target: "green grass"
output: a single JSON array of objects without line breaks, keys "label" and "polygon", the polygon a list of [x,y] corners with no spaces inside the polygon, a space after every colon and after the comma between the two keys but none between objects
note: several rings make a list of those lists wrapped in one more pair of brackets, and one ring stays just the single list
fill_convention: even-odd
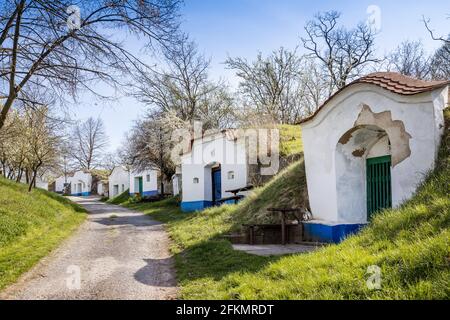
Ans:
[{"label": "green grass", "polygon": [[126,203],[129,199],[130,198],[129,191],[128,189],[119,195],[106,201],[107,203],[112,204],[118,205]]},{"label": "green grass", "polygon": [[75,230],[86,217],[85,210],[67,199],[55,194],[40,189],[36,189],[29,193],[26,185],[17,183],[0,178],[0,289],[14,282],[20,275],[28,270],[43,257],[55,248],[69,235]]},{"label": "green grass", "polygon": [[[281,257],[259,257],[232,250],[230,243],[220,237],[239,227],[241,223],[248,221],[266,221],[271,219],[264,213],[266,207],[279,204],[304,205],[305,184],[302,160],[292,165],[239,204],[212,208],[196,213],[181,213],[176,199],[170,199],[158,203],[126,204],[134,209],[143,211],[156,219],[166,223],[172,242],[171,250],[175,255],[178,280],[181,287],[181,298],[188,299],[450,299],[450,183],[450,131],[447,125],[439,156],[439,162],[434,172],[429,175],[414,197],[399,208],[386,210],[376,215],[370,225],[357,235],[350,237],[340,244],[327,246],[315,252]],[[368,267],[374,265],[381,267],[381,290],[370,290],[365,283],[369,279]],[[446,120],[450,122],[450,111],[446,111]]]},{"label": "green grass", "polygon": [[300,126],[296,125],[285,125],[279,125],[280,135],[280,156],[286,156],[299,154],[303,151],[303,147],[301,134],[301,130]]}]

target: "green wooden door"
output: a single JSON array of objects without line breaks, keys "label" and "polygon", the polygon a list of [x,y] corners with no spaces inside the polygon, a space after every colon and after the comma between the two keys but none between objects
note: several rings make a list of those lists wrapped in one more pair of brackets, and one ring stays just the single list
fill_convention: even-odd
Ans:
[{"label": "green wooden door", "polygon": [[142,197],[143,193],[143,178],[141,177],[139,177],[139,193]]},{"label": "green wooden door", "polygon": [[367,215],[369,220],[374,212],[384,208],[390,208],[392,205],[391,180],[391,156],[380,157],[367,159],[367,164],[366,168],[367,174]]}]

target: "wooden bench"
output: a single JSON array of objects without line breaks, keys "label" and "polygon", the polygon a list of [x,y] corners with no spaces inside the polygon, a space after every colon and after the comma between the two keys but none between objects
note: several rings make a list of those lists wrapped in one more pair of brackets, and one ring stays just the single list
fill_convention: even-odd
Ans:
[{"label": "wooden bench", "polygon": [[220,200],[216,200],[218,201],[216,202],[223,203],[227,201],[231,201],[232,200],[236,204],[243,198],[245,197],[242,195],[236,195],[234,196],[218,199]]},{"label": "wooden bench", "polygon": [[224,192],[228,192],[234,194],[235,196],[238,194],[236,193],[248,191],[253,189],[255,187],[252,185],[247,185],[247,186],[235,189],[227,190]]},{"label": "wooden bench", "polygon": [[242,195],[238,195],[239,192],[243,192],[248,191],[254,188],[254,186],[252,185],[247,185],[247,186],[240,188],[228,190],[224,191],[230,193],[231,193],[234,195],[230,197],[227,197],[217,200],[217,202],[222,203],[226,202],[227,201],[233,200],[236,205],[244,196]]},{"label": "wooden bench", "polygon": [[[250,245],[254,245],[256,241],[255,242],[256,236],[256,231],[257,229],[261,229],[262,231],[275,230],[280,228],[280,224],[243,224],[242,226],[247,228],[248,232],[249,243]],[[289,227],[297,227],[300,225],[296,224],[285,224],[285,230]],[[264,244],[264,232],[263,235],[263,241],[262,241]],[[285,233],[285,235],[285,242],[287,238]]]},{"label": "wooden bench", "polygon": [[300,215],[295,214],[301,212],[301,210],[297,208],[268,208],[267,210],[270,212],[275,213],[279,213],[280,218],[281,222],[281,240],[283,245],[287,244],[286,243],[286,218],[287,214],[292,213],[294,213],[298,222],[300,223],[302,219]]}]

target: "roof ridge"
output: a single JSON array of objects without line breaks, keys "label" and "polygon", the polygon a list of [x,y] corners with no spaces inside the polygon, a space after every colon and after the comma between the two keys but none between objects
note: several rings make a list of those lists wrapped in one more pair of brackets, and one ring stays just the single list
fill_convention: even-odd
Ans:
[{"label": "roof ridge", "polygon": [[415,78],[394,72],[374,72],[359,78],[353,81],[337,91],[332,95],[316,110],[314,114],[298,122],[297,125],[308,121],[314,118],[326,104],[342,91],[350,86],[357,84],[368,84],[375,85],[391,92],[402,95],[408,96],[418,94],[435,90],[450,84],[450,80],[435,80],[429,81]]}]

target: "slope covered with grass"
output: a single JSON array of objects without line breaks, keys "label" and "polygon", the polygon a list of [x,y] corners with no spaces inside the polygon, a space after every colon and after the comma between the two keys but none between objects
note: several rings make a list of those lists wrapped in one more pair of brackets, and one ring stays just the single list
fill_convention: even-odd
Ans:
[{"label": "slope covered with grass", "polygon": [[119,205],[124,203],[127,202],[130,197],[129,193],[129,189],[127,189],[127,190],[117,196],[106,201],[107,203],[112,204]]},{"label": "slope covered with grass", "polygon": [[[167,223],[168,230],[173,240],[172,249],[175,255],[178,278],[181,289],[181,298],[190,299],[450,299],[450,182],[450,111],[446,110],[447,124],[436,169],[429,175],[414,197],[399,208],[384,210],[360,233],[337,245],[330,245],[312,253],[280,257],[257,257],[233,250],[230,243],[221,236],[239,227],[243,222],[268,219],[263,210],[268,206],[276,206],[280,204],[303,205],[300,195],[305,192],[303,164],[301,160],[288,168],[263,187],[255,190],[254,194],[239,204],[212,208],[196,213],[181,213],[174,198],[158,203],[129,205],[145,212],[157,219]],[[371,266],[379,266],[381,273],[381,289],[372,291],[367,285]]]},{"label": "slope covered with grass", "polygon": [[34,264],[56,247],[60,242],[74,231],[86,217],[84,209],[63,197],[40,189],[36,189],[29,193],[26,185],[17,183],[0,178],[0,289],[13,282],[24,272],[31,268]]},{"label": "slope covered with grass", "polygon": [[299,125],[292,125],[284,124],[278,126],[280,138],[280,156],[288,156],[302,153],[303,149],[303,145],[301,135],[301,129]]}]

